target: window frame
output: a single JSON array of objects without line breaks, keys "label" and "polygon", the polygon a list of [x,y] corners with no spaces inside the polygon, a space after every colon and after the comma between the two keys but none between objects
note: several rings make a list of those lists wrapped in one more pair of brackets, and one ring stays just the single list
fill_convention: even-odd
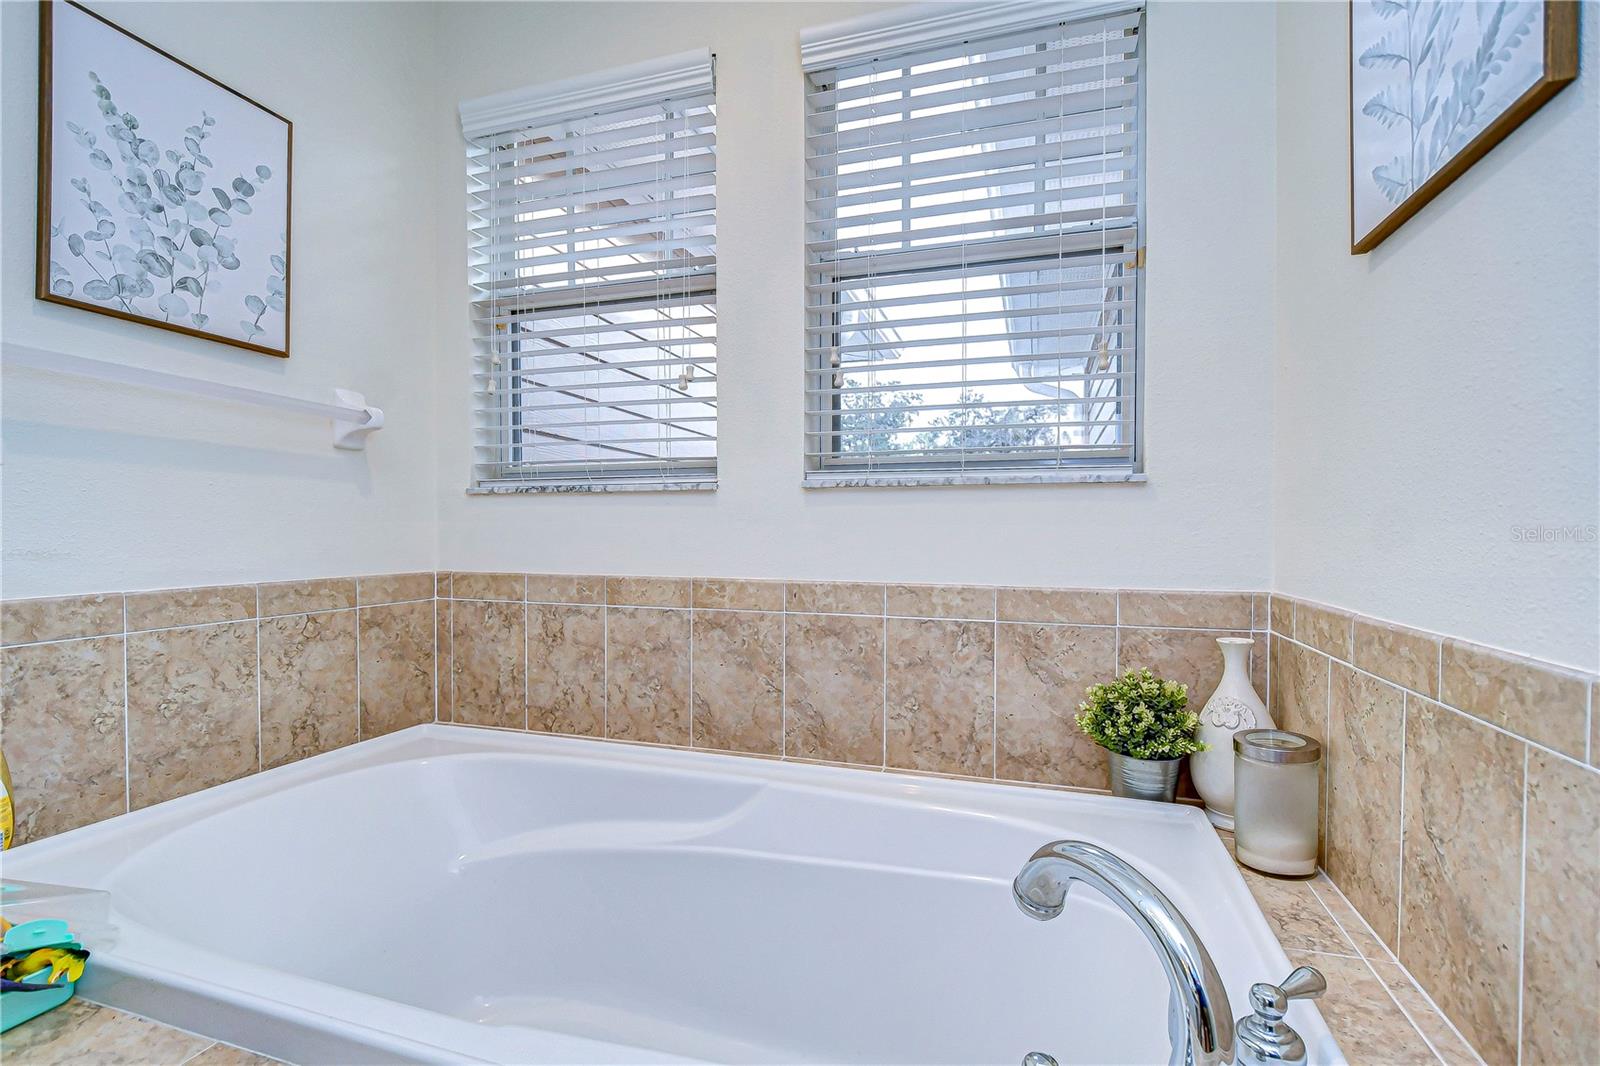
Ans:
[{"label": "window frame", "polygon": [[[460,110],[467,154],[472,400],[467,495],[715,489],[717,482],[716,263],[717,184],[715,55],[701,50],[462,103]],[[637,168],[623,151],[636,147],[642,160],[658,154],[658,177],[596,184],[595,195],[604,199],[609,188],[639,190],[589,205],[592,210],[623,209],[607,222],[586,223],[571,181],[589,171],[580,148],[589,132],[625,131],[634,119],[653,128],[636,140],[623,134],[595,149]],[[650,391],[645,398],[608,400],[595,386],[634,390],[609,380],[587,382],[571,365],[593,361],[596,370],[654,360],[681,362],[686,373],[712,383],[707,396],[694,396],[669,376],[653,377],[654,367],[624,367],[616,372]],[[627,440],[582,439],[590,409],[626,438],[633,418],[641,428],[659,427],[661,441],[640,440],[636,460],[615,467],[601,452],[628,453]],[[499,153],[514,153],[508,163],[520,171],[567,182],[544,199],[534,190],[524,202],[508,195],[509,212],[497,206],[497,190],[510,190],[517,178],[494,176]],[[528,252],[534,260],[571,255],[570,272],[594,278],[539,288],[539,271],[524,272],[515,248],[517,226],[527,226]],[[670,454],[683,433],[709,438],[711,455],[679,457]],[[529,439],[538,429],[539,395],[558,398],[546,411],[559,411],[543,440]],[[613,362],[580,341],[587,323],[617,355]],[[680,240],[706,247],[673,270],[672,249]],[[529,453],[542,444],[562,448],[569,439],[577,455],[542,459]],[[627,233],[672,254],[630,256]],[[682,416],[708,432],[671,420],[676,403],[704,406]],[[556,144],[547,158],[535,153],[541,132]],[[498,297],[496,286],[520,278],[527,284]],[[674,175],[675,162],[698,159],[706,164]],[[520,321],[544,325],[517,340]],[[702,320],[669,335],[677,318]],[[564,412],[560,398],[569,386],[575,402]],[[680,135],[698,141],[678,150],[673,143]],[[679,216],[674,199],[696,201]],[[553,163],[548,173],[530,169],[541,162]],[[566,334],[580,338],[571,346],[558,339]],[[556,220],[547,234],[537,224]],[[540,368],[536,356],[555,357]]]},{"label": "window frame", "polygon": [[[1140,12],[1138,52],[1141,66],[1134,90],[1136,125],[1134,134],[1136,210],[1130,239],[1105,247],[1125,249],[1132,263],[1134,300],[1133,349],[1131,355],[1133,427],[1127,459],[1083,456],[1020,460],[1010,448],[986,454],[963,452],[959,457],[935,462],[922,457],[851,456],[840,447],[841,396],[812,397],[813,382],[839,366],[837,355],[824,367],[825,354],[811,351],[815,337],[827,332],[835,349],[850,325],[844,322],[839,288],[831,302],[814,304],[807,295],[804,367],[805,424],[802,485],[806,488],[991,484],[1145,483],[1146,278],[1145,257],[1148,201],[1146,196],[1148,109],[1146,104],[1148,20],[1144,3],[1132,2],[1039,19],[1031,24],[1039,28],[1095,18],[1118,9]],[[808,251],[805,272],[806,283],[836,285],[853,277],[871,278],[870,269],[853,275],[814,261]],[[806,71],[806,120],[824,112],[811,110],[811,93],[828,90],[835,82],[817,82],[815,74],[847,67],[871,57],[867,55],[829,61],[823,71]],[[916,269],[929,271],[964,266],[963,253],[970,249],[959,242],[926,251],[930,259],[941,258],[940,263]],[[883,58],[904,58],[906,68],[914,65],[918,53],[935,51],[951,41],[932,39],[884,51]],[[994,265],[1036,263],[1042,270],[1061,260],[996,260]],[[806,156],[807,176],[826,177],[829,172],[815,169],[818,157]],[[829,439],[828,455],[813,455],[818,439]],[[808,234],[815,221],[808,212],[806,226]],[[909,165],[910,153],[898,157]],[[826,408],[812,400],[828,400]],[[990,36],[981,30],[970,36]],[[939,409],[935,403],[921,409]]]}]

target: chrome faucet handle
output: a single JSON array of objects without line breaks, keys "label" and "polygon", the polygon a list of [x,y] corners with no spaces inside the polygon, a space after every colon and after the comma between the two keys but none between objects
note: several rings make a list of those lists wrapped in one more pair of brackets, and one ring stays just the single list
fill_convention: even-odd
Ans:
[{"label": "chrome faucet handle", "polygon": [[1280,984],[1262,983],[1253,984],[1249,992],[1253,1015],[1239,1019],[1236,1026],[1235,1061],[1238,1066],[1266,1066],[1270,1064],[1304,1064],[1307,1058],[1307,1049],[1301,1036],[1283,1020],[1292,999],[1318,999],[1327,988],[1326,978],[1315,967],[1301,966],[1292,971]]}]

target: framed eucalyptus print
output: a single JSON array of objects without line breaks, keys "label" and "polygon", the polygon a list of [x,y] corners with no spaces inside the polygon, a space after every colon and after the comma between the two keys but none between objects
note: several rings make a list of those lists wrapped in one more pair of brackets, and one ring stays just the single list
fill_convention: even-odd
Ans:
[{"label": "framed eucalyptus print", "polygon": [[1358,255],[1374,248],[1577,76],[1579,4],[1571,0],[1352,0],[1350,11],[1350,98],[1351,252]]},{"label": "framed eucalyptus print", "polygon": [[40,6],[40,151],[36,296],[42,299],[280,357],[289,356],[291,122],[71,0],[44,0]]}]

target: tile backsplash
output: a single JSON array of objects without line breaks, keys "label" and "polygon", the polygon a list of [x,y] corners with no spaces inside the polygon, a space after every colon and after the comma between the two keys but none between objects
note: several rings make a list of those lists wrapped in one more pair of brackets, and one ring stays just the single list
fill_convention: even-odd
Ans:
[{"label": "tile backsplash", "polygon": [[1323,867],[1372,929],[1490,1063],[1578,1062],[1600,1036],[1600,720],[1595,676],[1291,597],[1251,593],[441,572],[66,597],[0,603],[0,733],[15,780],[20,839],[38,838],[427,720],[1091,790],[1108,787],[1105,754],[1078,733],[1071,719],[1088,684],[1142,666],[1188,684],[1197,709],[1221,677],[1216,636],[1252,637],[1251,676],[1280,726],[1317,736],[1325,745]]},{"label": "tile backsplash", "polygon": [[421,573],[64,597],[0,603],[0,738],[13,774],[18,837],[24,843],[434,718],[434,575]]},{"label": "tile backsplash", "polygon": [[1280,724],[1325,741],[1324,868],[1361,915],[1489,1063],[1574,1063],[1591,1059],[1600,1041],[1600,751],[1596,736],[1596,677],[1581,672],[1275,594],[1268,611],[1271,640],[1272,713]]},{"label": "tile backsplash", "polygon": [[1165,592],[929,585],[457,573],[441,576],[441,720],[693,747],[785,758],[1093,789],[1109,787],[1105,753],[1078,733],[1072,719],[1087,685],[1144,666],[1188,684],[1201,702],[1221,676],[1216,636],[1254,636],[1256,684],[1267,691],[1266,596],[1251,593]]}]

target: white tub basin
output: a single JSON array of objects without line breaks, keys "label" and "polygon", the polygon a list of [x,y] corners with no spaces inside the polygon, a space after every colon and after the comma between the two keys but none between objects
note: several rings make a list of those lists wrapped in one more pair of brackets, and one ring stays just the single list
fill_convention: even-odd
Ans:
[{"label": "white tub basin", "polygon": [[[1094,891],[1076,886],[1060,919],[1039,924],[1012,903],[1010,880],[1039,845],[1065,837],[1100,843],[1134,863],[1180,907],[1206,944],[1241,1015],[1250,982],[1281,979],[1292,968],[1200,810],[1069,794],[445,726],[422,726],[39,842],[7,853],[4,876],[110,890],[118,942],[96,955],[81,989],[86,996],[300,1063],[388,1061],[1014,1063],[1035,1049],[1066,1063],[1165,1063],[1167,984],[1153,952],[1131,923]],[[1315,1007],[1297,1002],[1290,1015],[1319,1064],[1341,1059]]]}]

